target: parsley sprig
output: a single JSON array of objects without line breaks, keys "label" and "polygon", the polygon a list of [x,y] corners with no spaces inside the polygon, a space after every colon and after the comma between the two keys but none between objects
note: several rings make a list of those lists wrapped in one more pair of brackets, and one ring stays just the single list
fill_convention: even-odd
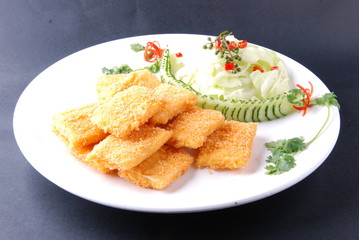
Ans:
[{"label": "parsley sprig", "polygon": [[[271,175],[276,175],[281,174],[288,171],[296,166],[295,155],[296,155],[303,151],[318,138],[325,128],[330,118],[330,106],[335,106],[341,108],[337,100],[337,96],[333,93],[325,93],[322,97],[311,99],[310,106],[320,105],[322,106],[326,106],[328,110],[326,119],[321,127],[317,133],[310,141],[306,142],[305,141],[304,137],[297,137],[289,139],[283,139],[266,143],[265,146],[272,153],[268,157],[266,161],[269,164],[264,168],[267,170],[266,174]],[[307,96],[299,89],[294,89],[289,92],[287,97],[289,102],[293,104],[298,106],[302,106],[303,100]]]}]

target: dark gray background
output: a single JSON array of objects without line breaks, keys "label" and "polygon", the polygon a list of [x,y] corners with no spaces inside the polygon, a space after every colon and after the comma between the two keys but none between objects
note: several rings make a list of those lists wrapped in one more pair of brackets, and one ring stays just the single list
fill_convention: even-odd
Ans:
[{"label": "dark gray background", "polygon": [[[0,239],[209,239],[359,239],[359,178],[358,139],[359,23],[359,0],[308,0],[226,1],[210,0],[204,1],[102,0],[1,0],[0,5]],[[59,188],[40,175],[26,160],[18,148],[13,134],[12,123],[13,111],[18,98],[27,85],[42,71],[65,56],[95,44],[131,36],[161,33],[186,33],[216,35],[224,30],[231,30],[239,37],[278,51],[298,61],[315,73],[330,89],[336,93],[341,104],[341,131],[337,144],[328,159],[309,177],[287,190],[265,199],[233,208],[208,212],[185,214],[157,214],[133,212],[99,205],[77,197]]]}]

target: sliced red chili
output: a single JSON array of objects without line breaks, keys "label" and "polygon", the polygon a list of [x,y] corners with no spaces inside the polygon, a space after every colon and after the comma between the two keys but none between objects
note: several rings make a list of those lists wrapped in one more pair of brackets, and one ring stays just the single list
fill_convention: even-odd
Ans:
[{"label": "sliced red chili", "polygon": [[152,42],[148,42],[146,45],[144,52],[144,57],[145,61],[150,62],[155,62],[157,59],[162,57],[163,49],[160,48],[160,44],[156,41]]},{"label": "sliced red chili", "polygon": [[233,70],[234,70],[234,63],[232,62],[228,62],[230,63],[225,63],[225,69],[226,71]]},{"label": "sliced red chili", "polygon": [[271,67],[271,70],[278,70],[278,66],[273,66],[275,67]]},{"label": "sliced red chili", "polygon": [[257,70],[263,73],[264,71],[262,68],[258,66],[254,66],[253,69],[253,71],[257,71]]},{"label": "sliced red chili", "polygon": [[243,40],[239,42],[238,45],[239,48],[245,48],[247,45],[249,43],[245,40]]},{"label": "sliced red chili", "polygon": [[311,82],[309,80],[310,88],[310,89],[304,87],[298,84],[296,86],[301,89],[306,96],[306,97],[302,99],[302,101],[304,105],[300,107],[294,106],[293,107],[298,110],[301,111],[303,111],[303,115],[301,116],[305,116],[309,107],[311,107],[310,103],[312,94],[313,94],[314,88]]},{"label": "sliced red chili", "polygon": [[222,44],[221,40],[216,40],[215,43],[215,48],[217,49],[221,49],[222,48],[221,45]]},{"label": "sliced red chili", "polygon": [[229,48],[233,49],[237,47],[237,45],[235,41],[231,41],[228,46],[229,46]]},{"label": "sliced red chili", "polygon": [[183,56],[184,55],[180,52],[179,52],[175,54],[177,56],[175,57],[179,57],[178,58]]}]

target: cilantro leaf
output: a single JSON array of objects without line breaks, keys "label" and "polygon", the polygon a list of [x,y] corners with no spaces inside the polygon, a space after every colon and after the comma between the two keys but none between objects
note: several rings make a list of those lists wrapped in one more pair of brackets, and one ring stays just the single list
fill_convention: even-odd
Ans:
[{"label": "cilantro leaf", "polygon": [[136,52],[139,52],[145,49],[146,48],[142,45],[138,43],[134,43],[132,44],[131,45],[131,49]]},{"label": "cilantro leaf", "polygon": [[153,73],[154,73],[154,74],[159,72],[160,70],[160,60],[157,61],[153,64],[145,68],[147,69]]},{"label": "cilantro leaf", "polygon": [[303,137],[297,137],[289,139],[285,139],[269,142],[264,145],[270,150],[272,154],[267,158],[266,162],[270,164],[265,167],[268,175],[277,175],[286,172],[295,167],[296,164],[294,156],[292,154],[296,153],[305,149],[306,145]]},{"label": "cilantro leaf", "polygon": [[269,151],[270,150],[273,153],[276,149],[280,149],[283,148],[284,145],[286,140],[276,140],[278,141],[274,141],[266,143],[265,145]]},{"label": "cilantro leaf", "polygon": [[283,151],[286,153],[295,153],[299,151],[301,151],[305,149],[306,145],[304,142],[304,138],[302,137],[297,137],[290,139],[286,141],[283,147]]},{"label": "cilantro leaf", "polygon": [[287,97],[288,101],[294,105],[300,107],[304,105],[303,102],[303,100],[306,96],[301,89],[293,89],[289,91]]},{"label": "cilantro leaf", "polygon": [[274,151],[279,150],[284,153],[293,153],[304,150],[304,149],[306,146],[306,144],[304,142],[304,138],[302,137],[295,137],[295,138],[279,140],[266,143],[266,147],[273,153]]},{"label": "cilantro leaf", "polygon": [[270,165],[268,165],[264,168],[267,170],[267,174],[270,175],[277,175],[286,172],[295,167],[296,163],[294,158],[292,155],[283,153],[280,149],[277,149],[267,158],[266,162],[270,163]]},{"label": "cilantro leaf", "polygon": [[105,67],[102,68],[102,73],[107,75],[112,74],[125,74],[129,73],[133,71],[129,66],[130,65],[125,64],[119,67],[114,67],[111,69],[109,69]]},{"label": "cilantro leaf", "polygon": [[332,105],[337,107],[340,108],[340,106],[337,100],[337,96],[332,92],[330,93],[325,93],[322,97],[314,99],[316,105]]}]

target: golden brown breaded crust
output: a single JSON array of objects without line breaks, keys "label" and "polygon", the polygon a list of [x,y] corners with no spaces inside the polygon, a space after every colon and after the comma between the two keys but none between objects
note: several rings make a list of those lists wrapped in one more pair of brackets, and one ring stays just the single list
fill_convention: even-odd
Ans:
[{"label": "golden brown breaded crust", "polygon": [[90,144],[97,143],[104,139],[108,135],[103,130],[98,127],[90,120],[93,113],[96,108],[96,104],[90,104],[82,107],[77,108],[66,111],[58,114],[54,116],[53,121],[53,132],[70,148],[88,145]]},{"label": "golden brown breaded crust", "polygon": [[155,88],[155,94],[160,98],[164,98],[164,103],[162,108],[148,121],[155,124],[165,124],[171,119],[188,108],[196,103],[198,98],[194,93],[179,87],[164,83]]},{"label": "golden brown breaded crust", "polygon": [[155,88],[161,84],[160,80],[158,79],[156,75],[150,72],[149,70],[145,69],[146,70],[141,70],[129,73],[130,74],[124,74],[104,75],[100,76],[96,84],[96,89],[98,94],[98,98],[101,100],[114,96],[118,92],[125,90],[130,87],[135,85],[140,86],[151,88]]},{"label": "golden brown breaded crust", "polygon": [[186,147],[196,149],[203,145],[208,135],[212,134],[224,121],[224,117],[219,111],[208,109],[203,109],[196,106],[192,106],[189,110],[180,114],[172,121],[165,126],[165,129],[169,130],[173,132],[172,136],[168,142],[168,144],[178,148],[182,147]]},{"label": "golden brown breaded crust", "polygon": [[93,161],[89,160],[86,158],[87,156],[92,150],[96,144],[93,144],[85,146],[71,148],[71,154],[76,158],[82,162],[98,170],[99,171],[107,174],[114,173],[114,170],[111,170],[105,166],[103,162],[96,159],[96,161]]},{"label": "golden brown breaded crust", "polygon": [[120,138],[110,135],[105,139],[95,146],[93,150],[86,156],[86,161],[96,162],[97,161],[104,162],[105,166],[110,169],[120,169],[127,170],[137,165],[154,153],[165,144],[172,134],[172,132],[156,127],[152,127],[144,124],[139,130],[136,130],[126,137]]},{"label": "golden brown breaded crust", "polygon": [[162,105],[162,100],[157,98],[153,93],[154,90],[145,87],[137,86],[133,86],[123,91],[117,93],[111,98],[100,102],[94,112],[91,119],[99,128],[118,137],[124,137],[134,130],[138,129],[142,125],[159,110]]},{"label": "golden brown breaded crust", "polygon": [[118,171],[119,176],[124,178],[129,181],[141,187],[146,188],[157,189],[159,190],[165,188],[182,175],[187,172],[193,161],[194,157],[182,149],[178,149],[167,145],[165,145],[151,156],[135,167],[128,170],[124,170]]},{"label": "golden brown breaded crust", "polygon": [[77,147],[70,149],[71,154],[77,159],[81,161],[83,161],[85,160],[87,155],[91,152],[93,148],[96,144],[93,144],[85,146]]},{"label": "golden brown breaded crust", "polygon": [[199,148],[199,152],[196,161],[196,165],[200,168],[223,169],[233,169],[246,166],[247,163],[251,155],[253,143],[257,128],[257,123],[246,123],[234,121],[225,121],[222,126],[209,136],[203,146]]}]

